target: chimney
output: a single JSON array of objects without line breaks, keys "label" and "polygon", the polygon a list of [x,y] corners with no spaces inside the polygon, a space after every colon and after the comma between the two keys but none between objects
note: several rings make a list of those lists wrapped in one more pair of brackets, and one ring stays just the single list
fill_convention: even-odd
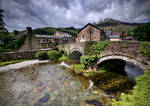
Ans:
[{"label": "chimney", "polygon": [[32,28],[30,27],[26,27],[26,31],[28,34],[32,34]]},{"label": "chimney", "polygon": [[15,36],[19,34],[19,31],[15,30],[14,29],[14,34]]},{"label": "chimney", "polygon": [[111,28],[111,36],[112,34],[112,26]]}]

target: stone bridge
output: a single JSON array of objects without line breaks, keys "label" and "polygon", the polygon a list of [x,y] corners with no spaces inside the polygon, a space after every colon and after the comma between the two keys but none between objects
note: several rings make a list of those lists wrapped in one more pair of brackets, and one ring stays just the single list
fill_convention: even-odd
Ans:
[{"label": "stone bridge", "polygon": [[[99,55],[100,58],[98,59],[97,64],[101,64],[103,62],[107,60],[117,59],[132,63],[133,64],[143,69],[144,69],[147,64],[149,63],[149,59],[143,56],[140,52],[140,42],[124,42],[120,41],[118,42],[111,42],[111,44],[105,48],[105,50],[100,54]],[[71,44],[59,45],[58,48],[60,51],[66,51],[69,56],[76,52],[77,52],[81,55],[78,56],[84,55],[84,51],[85,43],[69,43]],[[74,54],[77,55],[77,54],[78,53]]]},{"label": "stone bridge", "polygon": [[73,53],[74,55],[73,59],[79,58],[80,56],[84,55],[84,49],[85,43],[70,43],[68,44],[63,44],[58,46],[58,48],[60,52],[63,51],[63,52],[66,51],[67,53],[67,55],[71,56]]}]

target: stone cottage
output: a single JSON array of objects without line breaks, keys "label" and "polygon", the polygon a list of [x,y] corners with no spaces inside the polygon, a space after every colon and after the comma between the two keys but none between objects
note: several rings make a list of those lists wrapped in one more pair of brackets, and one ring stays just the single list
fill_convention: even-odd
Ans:
[{"label": "stone cottage", "polygon": [[95,41],[102,41],[106,40],[106,38],[103,30],[89,23],[90,24],[88,24],[81,29],[78,33],[77,35],[76,42],[80,42]]},{"label": "stone cottage", "polygon": [[21,32],[23,33],[15,31],[14,30],[14,34],[15,34],[13,38],[11,38],[15,40],[20,38],[22,38],[20,37],[26,36],[25,41],[23,45],[19,50],[21,51],[36,50],[48,48],[52,48],[60,44],[71,43],[71,42],[75,42],[75,40],[70,34],[61,32],[57,32],[53,35],[39,35],[33,34],[32,29],[31,27],[27,27],[25,32]]}]

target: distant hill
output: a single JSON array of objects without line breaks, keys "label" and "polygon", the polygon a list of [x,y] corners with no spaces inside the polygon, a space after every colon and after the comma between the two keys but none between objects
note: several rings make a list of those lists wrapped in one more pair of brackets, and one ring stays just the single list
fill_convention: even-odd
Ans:
[{"label": "distant hill", "polygon": [[142,24],[143,23],[132,23],[124,22],[110,18],[105,18],[107,19],[101,20],[97,23],[94,23],[94,25],[96,25],[98,27],[102,28],[106,30],[110,30],[112,27],[113,32],[122,32],[120,31],[125,30],[128,35],[131,35],[134,29],[138,26]]},{"label": "distant hill", "polygon": [[52,35],[56,32],[59,31],[71,34],[72,36],[76,37],[77,33],[79,30],[80,29],[75,29],[74,27],[60,28],[59,28],[45,27],[43,28],[38,28],[33,30],[33,33],[36,34],[45,34]]}]

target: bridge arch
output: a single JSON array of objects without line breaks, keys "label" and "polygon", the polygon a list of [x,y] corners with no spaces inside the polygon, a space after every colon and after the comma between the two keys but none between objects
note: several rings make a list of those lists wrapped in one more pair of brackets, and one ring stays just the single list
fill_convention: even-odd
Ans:
[{"label": "bridge arch", "polygon": [[83,55],[81,50],[78,48],[74,48],[70,50],[69,53],[69,58],[71,59],[80,60],[80,57]]},{"label": "bridge arch", "polygon": [[126,62],[129,62],[135,65],[136,66],[140,67],[142,69],[146,68],[144,67],[146,66],[142,63],[133,58],[127,57],[129,56],[121,55],[117,55],[111,54],[113,55],[107,55],[102,57],[97,61],[97,65],[101,64],[103,62],[108,60],[112,60],[117,59],[118,60],[122,60]]}]

